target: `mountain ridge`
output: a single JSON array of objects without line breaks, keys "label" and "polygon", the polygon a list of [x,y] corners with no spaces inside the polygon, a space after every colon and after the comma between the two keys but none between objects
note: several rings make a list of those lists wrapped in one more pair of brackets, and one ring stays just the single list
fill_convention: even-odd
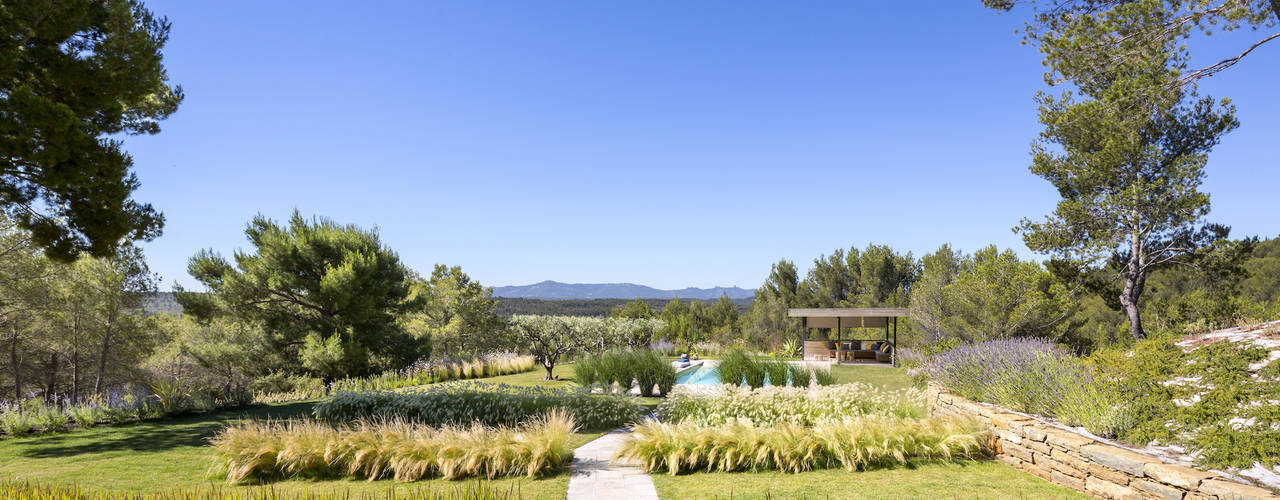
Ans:
[{"label": "mountain ridge", "polygon": [[564,283],[551,280],[544,281],[527,285],[497,286],[493,287],[493,295],[497,297],[542,299],[548,300],[591,299],[668,299],[676,297],[687,299],[713,300],[727,294],[730,299],[754,298],[754,290],[744,289],[736,286],[703,288],[690,287],[676,290],[667,290],[631,283]]}]

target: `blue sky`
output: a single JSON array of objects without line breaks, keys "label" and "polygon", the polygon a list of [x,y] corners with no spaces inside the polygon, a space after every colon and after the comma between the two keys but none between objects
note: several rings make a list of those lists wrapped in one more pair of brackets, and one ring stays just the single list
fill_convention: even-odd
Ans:
[{"label": "blue sky", "polygon": [[[183,85],[187,100],[158,135],[126,139],[143,186],[135,196],[165,211],[165,235],[143,247],[165,284],[193,285],[185,261],[202,247],[230,253],[246,246],[243,225],[257,213],[283,220],[295,209],[377,229],[408,265],[427,272],[435,262],[457,265],[488,286],[522,284],[548,279],[570,282],[633,282],[659,287],[760,286],[772,262],[786,257],[806,268],[819,253],[876,242],[920,255],[948,242],[968,251],[993,242],[1033,257],[1010,228],[1022,219],[1050,212],[1057,196],[1049,184],[1027,172],[1029,144],[1039,131],[1032,96],[1043,87],[1039,54],[1019,41],[1020,13],[998,14],[973,1],[934,4],[835,2],[384,2],[352,8],[353,2],[199,2],[148,0],[146,5],[174,23],[165,58],[172,80]],[[1273,43],[1201,86],[1203,92],[1234,99],[1242,125],[1213,152],[1204,189],[1213,196],[1212,220],[1233,225],[1235,235],[1280,235],[1275,199],[1280,177],[1275,147],[1280,125],[1280,103],[1273,90],[1280,79],[1280,46]],[[1205,54],[1225,55],[1254,34],[1210,39]]]}]

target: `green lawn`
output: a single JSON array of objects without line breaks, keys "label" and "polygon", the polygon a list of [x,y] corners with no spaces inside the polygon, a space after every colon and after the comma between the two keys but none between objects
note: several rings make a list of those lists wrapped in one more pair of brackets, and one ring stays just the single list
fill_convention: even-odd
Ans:
[{"label": "green lawn", "polygon": [[867,383],[888,390],[904,389],[911,386],[912,382],[904,368],[888,366],[873,366],[837,365],[832,367],[832,371],[837,383],[852,383],[856,382]]},{"label": "green lawn", "polygon": [[922,464],[912,468],[907,467],[851,472],[842,469],[813,471],[794,474],[777,472],[727,473],[696,473],[673,476],[662,474],[652,474],[660,498],[753,499],[761,498],[858,499],[889,499],[912,498],[947,499],[961,498],[1084,499],[1090,498],[1064,487],[1057,486],[998,462],[982,461],[945,464]]},{"label": "green lawn", "polygon": [[[83,488],[98,488],[116,491],[158,491],[168,489],[208,489],[213,485],[226,489],[225,481],[211,474],[211,451],[206,440],[227,424],[242,419],[287,419],[308,416],[315,402],[296,402],[220,411],[207,414],[171,418],[22,438],[0,438],[0,478],[51,484],[75,484]],[[393,487],[398,491],[452,489],[469,481],[427,480],[404,485],[387,480],[371,482],[335,479],[322,481],[293,480],[274,482],[268,486],[278,492],[335,492],[350,491],[353,495],[382,493]],[[494,480],[488,483],[500,491],[516,489],[526,498],[563,498],[567,489],[569,475],[567,471],[549,477],[532,479],[520,478]],[[599,437],[602,433],[579,433],[574,436],[573,446],[577,447]],[[253,486],[236,486],[233,490],[249,490]]]}]

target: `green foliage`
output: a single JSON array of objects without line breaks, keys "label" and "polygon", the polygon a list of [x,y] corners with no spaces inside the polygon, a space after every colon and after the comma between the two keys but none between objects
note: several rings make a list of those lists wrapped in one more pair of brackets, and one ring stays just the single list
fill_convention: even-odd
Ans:
[{"label": "green foliage", "polygon": [[610,317],[618,318],[639,319],[651,319],[657,316],[653,309],[648,302],[640,298],[636,299],[623,305],[615,306],[610,313]]},{"label": "green foliage", "polygon": [[34,243],[50,257],[67,263],[84,251],[101,258],[113,255],[121,241],[152,239],[160,235],[164,217],[148,204],[140,204],[130,197],[140,183],[131,171],[133,163],[115,134],[158,134],[159,122],[175,111],[183,98],[181,87],[170,87],[161,51],[167,41],[170,25],[166,19],[156,17],[139,2],[78,0],[58,2],[7,2],[0,12],[0,39],[9,40],[0,49],[0,115],[5,117],[0,129],[0,204],[6,213],[16,214],[18,225],[31,232]]},{"label": "green foliage", "polygon": [[452,382],[399,391],[342,392],[315,406],[315,415],[320,419],[336,422],[352,421],[363,418],[404,419],[427,425],[464,425],[476,422],[486,425],[515,425],[554,409],[564,409],[581,425],[588,429],[611,429],[634,421],[641,416],[641,406],[635,398],[623,395],[593,395],[584,388],[558,388],[538,386],[517,386],[471,382]]},{"label": "green foliage", "polygon": [[964,257],[944,244],[937,252],[926,257],[925,275],[912,287],[911,316],[929,331],[934,339],[953,338],[969,341],[1027,336],[1059,337],[1070,311],[1068,291],[1035,261],[1022,261],[1010,250],[999,251],[995,246],[988,246]]},{"label": "green foliage", "polygon": [[731,350],[723,356],[716,368],[719,374],[720,379],[723,384],[742,385],[752,361],[743,350]]},{"label": "green foliage", "polygon": [[225,469],[228,481],[237,482],[252,478],[281,476],[308,478],[347,475],[370,480],[392,478],[398,481],[415,481],[435,477],[453,480],[467,477],[534,476],[563,467],[573,455],[567,441],[576,428],[573,418],[562,412],[552,412],[516,426],[491,428],[481,426],[432,428],[398,420],[359,423],[354,427],[332,427],[315,421],[287,421],[283,423],[248,422],[230,426],[212,439],[218,462]]},{"label": "green foliage", "polygon": [[271,335],[271,346],[284,362],[297,361],[292,368],[304,368],[321,376],[360,375],[403,367],[422,356],[429,344],[405,332],[396,317],[414,308],[407,272],[394,252],[382,245],[377,233],[318,217],[308,221],[295,211],[286,227],[259,215],[246,228],[246,235],[255,248],[255,253],[236,253],[234,266],[212,251],[202,251],[192,258],[189,267],[190,274],[212,291],[208,295],[179,291],[178,298],[184,307],[203,320],[223,313],[260,326]]},{"label": "green foliage", "polygon": [[1268,351],[1256,345],[1226,341],[1211,343],[1186,352],[1173,343],[1181,336],[1155,335],[1128,348],[1113,348],[1095,353],[1092,357],[1095,362],[1121,374],[1127,383],[1128,406],[1134,414],[1134,426],[1121,433],[1121,439],[1136,443],[1156,442],[1177,444],[1197,452],[1198,463],[1210,467],[1250,467],[1257,461],[1268,467],[1276,467],[1280,460],[1273,452],[1280,441],[1280,409],[1274,402],[1280,400],[1280,362],[1268,360]]},{"label": "green foliage", "polygon": [[618,452],[620,457],[640,461],[649,472],[665,471],[670,474],[698,471],[716,472],[778,470],[792,473],[822,468],[841,467],[851,472],[873,468],[907,464],[908,460],[945,461],[988,456],[988,431],[983,424],[939,419],[909,419],[881,416],[868,416],[820,423],[812,427],[781,423],[766,426],[736,421],[713,426],[703,426],[692,422],[666,423],[650,420],[637,425]]},{"label": "green foliage", "polygon": [[664,422],[691,422],[706,425],[716,425],[737,420],[751,421],[758,425],[768,425],[783,423],[811,426],[824,421],[837,421],[845,418],[872,415],[889,415],[899,417],[921,418],[925,416],[924,391],[913,388],[887,392],[869,384],[854,383],[815,388],[771,386],[758,389],[727,385],[699,389],[679,388],[660,403],[657,413]]},{"label": "green foliage", "polygon": [[655,352],[646,349],[642,350],[613,350],[580,359],[575,366],[575,379],[581,386],[588,387],[601,385],[607,392],[611,392],[614,386],[624,392],[629,391],[633,384],[637,384],[642,396],[654,396],[654,387],[661,381],[675,379],[675,368]]},{"label": "green foliage", "polygon": [[401,318],[401,325],[416,339],[429,341],[423,355],[433,346],[445,357],[477,352],[508,349],[511,343],[501,319],[494,313],[497,302],[492,296],[492,290],[473,280],[457,266],[436,265],[429,279],[412,278],[410,302],[421,305]]},{"label": "green foliage", "polygon": [[836,384],[836,378],[830,369],[823,369],[819,368],[812,371],[813,375],[814,383],[820,386],[830,386]]},{"label": "green foliage", "polygon": [[805,388],[809,388],[813,375],[813,370],[810,369],[802,365],[790,365],[790,379],[792,387]]}]

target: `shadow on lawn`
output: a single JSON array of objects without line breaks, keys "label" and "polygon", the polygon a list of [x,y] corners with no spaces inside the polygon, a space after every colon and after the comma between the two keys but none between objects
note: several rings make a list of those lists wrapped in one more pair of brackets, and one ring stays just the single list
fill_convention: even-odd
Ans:
[{"label": "shadow on lawn", "polygon": [[159,451],[182,447],[199,447],[208,445],[208,439],[228,424],[241,420],[279,420],[309,417],[316,402],[297,402],[277,405],[261,405],[215,411],[205,414],[171,417],[113,426],[102,426],[63,433],[32,437],[14,441],[16,445],[28,447],[19,454],[29,458],[44,458],[61,457],[117,451]]}]

